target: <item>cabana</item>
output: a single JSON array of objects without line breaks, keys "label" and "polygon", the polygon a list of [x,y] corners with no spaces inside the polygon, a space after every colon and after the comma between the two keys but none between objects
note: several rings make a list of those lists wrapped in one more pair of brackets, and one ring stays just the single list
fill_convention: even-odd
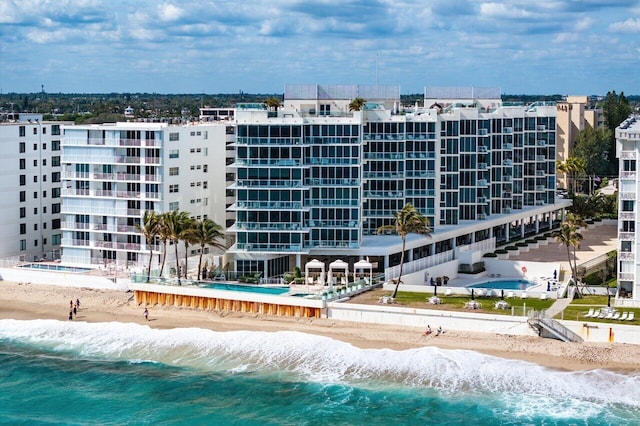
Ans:
[{"label": "cabana", "polygon": [[329,289],[333,289],[333,279],[334,271],[338,270],[343,272],[343,276],[341,282],[342,285],[347,285],[347,277],[349,273],[349,264],[338,258],[337,260],[329,264],[328,280],[329,284]]},{"label": "cabana", "polygon": [[[324,263],[316,259],[313,259],[305,264],[305,282],[307,285],[320,284],[324,285],[325,265]],[[314,276],[317,276],[317,280],[314,280]],[[314,270],[313,272],[310,270]]]},{"label": "cabana", "polygon": [[[357,281],[359,279],[358,275],[358,271],[360,271],[360,275],[362,276],[367,269],[369,273],[369,278],[367,284],[371,284],[372,282],[372,265],[369,261],[362,259],[364,260],[360,260],[354,264],[354,281]],[[365,283],[367,280],[365,276],[365,278]]]}]

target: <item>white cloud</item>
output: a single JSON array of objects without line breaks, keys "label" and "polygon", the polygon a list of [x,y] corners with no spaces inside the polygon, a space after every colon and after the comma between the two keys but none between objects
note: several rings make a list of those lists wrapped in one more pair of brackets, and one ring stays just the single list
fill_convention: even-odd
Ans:
[{"label": "white cloud", "polygon": [[509,5],[501,3],[494,2],[491,2],[480,5],[480,15],[491,18],[504,18],[511,19],[528,18],[533,16],[534,14],[530,12],[523,8],[519,8]]},{"label": "white cloud", "polygon": [[577,31],[584,31],[589,29],[596,23],[595,19],[588,17],[584,17],[576,22],[574,26],[574,30]]},{"label": "white cloud", "polygon": [[180,8],[172,4],[168,3],[167,4],[163,4],[159,6],[159,10],[158,14],[161,21],[166,22],[170,22],[179,20],[180,18],[184,16],[184,11]]},{"label": "white cloud", "polygon": [[614,32],[629,33],[640,33],[640,18],[630,18],[624,21],[612,23],[609,27],[610,30]]}]

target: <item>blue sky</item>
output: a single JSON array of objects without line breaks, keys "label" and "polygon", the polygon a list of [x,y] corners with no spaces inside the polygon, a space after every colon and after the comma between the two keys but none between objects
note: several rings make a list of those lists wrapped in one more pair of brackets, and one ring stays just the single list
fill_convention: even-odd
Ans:
[{"label": "blue sky", "polygon": [[268,1],[246,0],[159,0],[0,0],[0,89],[4,92],[38,92],[42,84],[47,92],[85,92],[230,93],[282,93],[285,83],[358,84],[380,84],[401,85],[401,93],[422,93],[425,86],[499,86],[503,93],[551,94],[604,94],[610,90],[640,95],[640,0],[524,0],[502,1],[468,0],[363,0],[274,0]]}]

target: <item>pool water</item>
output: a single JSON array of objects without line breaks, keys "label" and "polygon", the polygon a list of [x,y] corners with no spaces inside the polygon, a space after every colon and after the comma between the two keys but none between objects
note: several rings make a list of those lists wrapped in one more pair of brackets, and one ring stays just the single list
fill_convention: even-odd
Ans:
[{"label": "pool water", "polygon": [[44,270],[56,272],[62,272],[81,273],[88,272],[92,270],[91,268],[75,267],[54,264],[38,263],[32,263],[19,266],[22,268],[29,269]]},{"label": "pool water", "polygon": [[499,281],[489,281],[478,283],[471,285],[467,286],[467,288],[499,289],[510,290],[524,290],[537,284],[524,280],[501,280]]},{"label": "pool water", "polygon": [[269,287],[263,286],[247,285],[224,283],[213,283],[201,285],[202,288],[214,289],[219,290],[235,291],[255,293],[276,295],[280,295],[285,294],[289,292],[289,287]]}]

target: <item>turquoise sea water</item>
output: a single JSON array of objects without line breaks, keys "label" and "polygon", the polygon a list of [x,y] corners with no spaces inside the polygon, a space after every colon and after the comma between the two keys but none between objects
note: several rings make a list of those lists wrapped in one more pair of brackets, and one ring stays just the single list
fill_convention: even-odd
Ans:
[{"label": "turquoise sea water", "polygon": [[431,347],[401,351],[360,349],[332,339],[295,332],[217,332],[199,329],[158,330],[135,324],[0,320],[0,423],[39,425],[70,424],[108,424],[365,425],[413,424],[454,425],[463,424],[486,425],[612,425],[640,423],[640,374],[625,375],[610,371],[562,372],[519,361],[501,359],[470,351],[446,350]]}]

